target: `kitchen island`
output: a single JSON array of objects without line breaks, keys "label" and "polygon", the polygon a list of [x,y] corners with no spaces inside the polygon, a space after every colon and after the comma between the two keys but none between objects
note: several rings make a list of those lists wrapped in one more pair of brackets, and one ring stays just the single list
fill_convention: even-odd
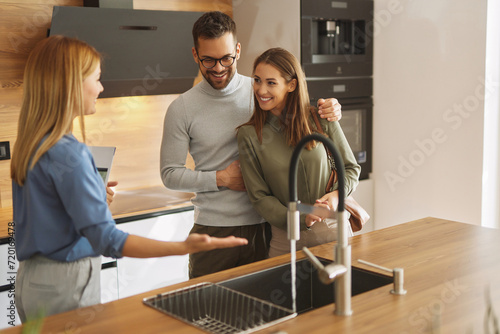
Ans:
[{"label": "kitchen island", "polygon": [[[404,267],[406,295],[394,295],[390,293],[392,284],[352,297],[353,316],[348,317],[335,316],[333,312],[335,306],[329,305],[299,315],[292,319],[262,330],[261,333],[316,333],[321,334],[329,332],[350,333],[487,333],[484,327],[487,310],[487,299],[491,299],[494,313],[500,313],[500,231],[436,218],[426,218],[352,237],[349,241],[352,246],[352,266],[386,274],[384,271],[359,263],[358,258],[389,268]],[[289,261],[289,255],[285,255],[217,273],[119,300],[48,317],[44,321],[42,333],[203,333],[202,331],[144,305],[141,299],[161,293],[202,282],[217,282],[278,265]],[[311,248],[314,255],[333,260],[333,243]],[[2,333],[21,333],[22,326],[5,329]],[[305,255],[300,251],[297,257],[302,259]]]}]

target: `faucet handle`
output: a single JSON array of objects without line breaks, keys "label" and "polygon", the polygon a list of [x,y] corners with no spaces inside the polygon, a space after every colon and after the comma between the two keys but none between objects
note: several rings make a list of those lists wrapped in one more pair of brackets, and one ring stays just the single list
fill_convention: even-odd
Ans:
[{"label": "faucet handle", "polygon": [[324,270],[325,267],[323,265],[317,258],[307,247],[303,247],[302,249],[305,254],[313,265],[317,270]]},{"label": "faucet handle", "polygon": [[357,261],[366,265],[374,267],[385,271],[392,272],[393,274],[393,283],[394,287],[391,291],[392,294],[400,295],[404,295],[408,292],[403,288],[404,282],[404,269],[402,268],[398,268],[390,269],[370,262],[359,259]]},{"label": "faucet handle", "polygon": [[317,258],[314,254],[311,253],[307,247],[303,247],[302,249],[315,268],[318,270],[318,276],[321,282],[326,285],[334,282],[337,277],[342,275],[347,272],[347,268],[343,265],[332,263],[325,267]]}]

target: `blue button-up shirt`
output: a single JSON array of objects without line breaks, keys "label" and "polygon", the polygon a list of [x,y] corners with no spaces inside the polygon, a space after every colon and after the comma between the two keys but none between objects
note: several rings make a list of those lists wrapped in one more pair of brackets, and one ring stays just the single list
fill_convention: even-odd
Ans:
[{"label": "blue button-up shirt", "polygon": [[103,255],[117,258],[122,256],[122,249],[128,234],[117,229],[106,202],[106,191],[101,177],[98,173],[91,154],[86,145],[80,142],[72,135],[65,135],[41,157],[32,170],[28,170],[25,183],[22,187],[13,181],[13,205],[17,256],[20,261],[25,260],[34,255],[39,254],[54,260],[68,262],[91,256]]}]

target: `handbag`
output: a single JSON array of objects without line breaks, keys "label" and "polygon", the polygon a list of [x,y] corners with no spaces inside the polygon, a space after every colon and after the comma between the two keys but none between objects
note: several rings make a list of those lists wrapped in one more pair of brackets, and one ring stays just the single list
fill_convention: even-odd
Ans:
[{"label": "handbag", "polygon": [[[353,197],[354,196],[350,195],[346,197],[344,202],[346,211],[350,213],[349,221],[353,232],[356,232],[361,230],[363,226],[370,218],[369,214],[364,209]],[[327,155],[329,163],[331,168],[331,172],[325,191],[326,193],[332,191],[334,183],[337,181],[337,174],[333,157],[327,147],[324,145]],[[311,112],[317,128],[318,132],[323,135],[326,136],[318,119],[315,110],[311,108]]]}]

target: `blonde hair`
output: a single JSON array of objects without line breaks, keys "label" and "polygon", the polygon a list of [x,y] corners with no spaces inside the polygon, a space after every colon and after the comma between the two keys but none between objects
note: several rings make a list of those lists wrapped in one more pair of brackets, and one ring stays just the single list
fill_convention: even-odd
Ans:
[{"label": "blonde hair", "polygon": [[[270,65],[278,70],[288,84],[295,78],[297,82],[296,88],[288,94],[284,111],[281,116],[281,120],[285,127],[285,136],[287,144],[292,147],[296,146],[303,137],[312,133],[313,129],[309,120],[311,113],[310,101],[307,86],[306,78],[299,61],[292,53],[282,48],[270,48],[255,59],[253,66],[254,73],[258,65],[262,63]],[[258,102],[257,98],[254,93],[254,112],[250,120],[246,123],[240,126],[247,125],[254,125],[259,141],[262,142],[262,131],[267,119],[268,112],[262,110]],[[315,141],[306,144],[306,148],[310,149],[316,145]]]},{"label": "blonde hair", "polygon": [[[78,116],[84,142],[85,138],[83,92],[83,82],[100,64],[101,56],[93,47],[82,41],[72,38],[61,36],[51,36],[38,43],[29,55],[24,72],[24,88],[22,104],[19,117],[17,139],[14,147],[11,165],[11,178],[18,184],[22,186],[25,181],[28,169],[32,169],[41,157],[47,151],[65,135],[72,131],[74,117]],[[46,140],[40,145],[43,137],[48,134]]]}]

